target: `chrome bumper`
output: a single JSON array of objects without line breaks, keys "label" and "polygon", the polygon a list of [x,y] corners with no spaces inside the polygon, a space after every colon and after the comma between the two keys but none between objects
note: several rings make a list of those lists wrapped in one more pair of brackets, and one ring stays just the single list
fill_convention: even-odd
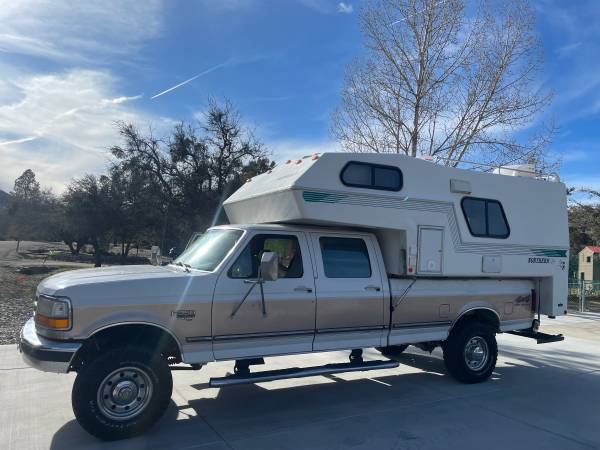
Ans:
[{"label": "chrome bumper", "polygon": [[51,340],[38,335],[36,332],[34,320],[30,318],[21,330],[18,347],[23,359],[28,365],[42,371],[60,373],[67,373],[74,355],[82,345],[81,343],[73,342]]}]

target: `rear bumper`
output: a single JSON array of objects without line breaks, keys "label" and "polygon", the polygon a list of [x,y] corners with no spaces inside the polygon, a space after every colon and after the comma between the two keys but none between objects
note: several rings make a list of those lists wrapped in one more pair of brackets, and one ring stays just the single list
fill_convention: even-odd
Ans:
[{"label": "rear bumper", "polygon": [[21,331],[18,346],[24,361],[30,366],[42,371],[60,373],[67,373],[74,355],[82,345],[81,343],[73,342],[51,340],[38,335],[35,328],[35,324],[32,317],[24,326]]}]

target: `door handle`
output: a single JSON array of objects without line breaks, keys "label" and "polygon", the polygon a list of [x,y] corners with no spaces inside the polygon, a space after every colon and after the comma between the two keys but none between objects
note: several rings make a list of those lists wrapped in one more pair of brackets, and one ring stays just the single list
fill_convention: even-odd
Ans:
[{"label": "door handle", "polygon": [[363,289],[368,290],[377,291],[377,292],[381,291],[381,288],[377,286],[371,285],[367,286]]},{"label": "door handle", "polygon": [[305,286],[299,286],[295,288],[294,287],[294,291],[299,292],[306,292],[311,293],[313,289]]}]

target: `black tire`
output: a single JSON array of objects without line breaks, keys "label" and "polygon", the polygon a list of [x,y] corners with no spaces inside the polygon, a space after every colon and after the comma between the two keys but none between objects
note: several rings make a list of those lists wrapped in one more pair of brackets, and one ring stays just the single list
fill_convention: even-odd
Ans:
[{"label": "black tire", "polygon": [[[452,330],[447,340],[442,346],[445,365],[449,374],[459,381],[470,384],[483,382],[491,376],[496,365],[498,350],[495,335],[495,331],[491,326],[475,321],[468,321]],[[467,361],[471,361],[471,366]]]},{"label": "black tire", "polygon": [[[72,392],[72,405],[75,416],[80,425],[91,434],[103,440],[115,440],[131,437],[142,433],[156,422],[162,415],[168,406],[172,392],[172,377],[168,364],[160,354],[144,348],[123,347],[107,351],[93,359],[80,370],[75,380]],[[114,417],[120,411],[124,414],[136,414],[131,417]],[[124,403],[110,406],[108,405],[116,398]],[[122,397],[117,396],[119,392],[126,392]],[[129,404],[125,404],[126,400],[130,400]],[[121,384],[121,391],[117,390]],[[102,385],[105,389],[100,391]],[[109,408],[116,409],[111,412]]]},{"label": "black tire", "polygon": [[401,344],[403,345],[396,345],[384,347],[377,347],[376,349],[385,356],[398,356],[404,352],[408,347],[410,345],[406,344]]}]

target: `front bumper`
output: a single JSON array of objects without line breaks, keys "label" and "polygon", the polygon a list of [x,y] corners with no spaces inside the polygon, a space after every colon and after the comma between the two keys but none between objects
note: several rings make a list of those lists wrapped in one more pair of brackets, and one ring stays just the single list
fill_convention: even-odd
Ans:
[{"label": "front bumper", "polygon": [[19,342],[18,346],[24,361],[30,366],[42,371],[60,373],[67,373],[74,355],[82,345],[81,343],[64,341],[51,340],[38,335],[35,328],[34,318],[30,318],[21,330]]}]

